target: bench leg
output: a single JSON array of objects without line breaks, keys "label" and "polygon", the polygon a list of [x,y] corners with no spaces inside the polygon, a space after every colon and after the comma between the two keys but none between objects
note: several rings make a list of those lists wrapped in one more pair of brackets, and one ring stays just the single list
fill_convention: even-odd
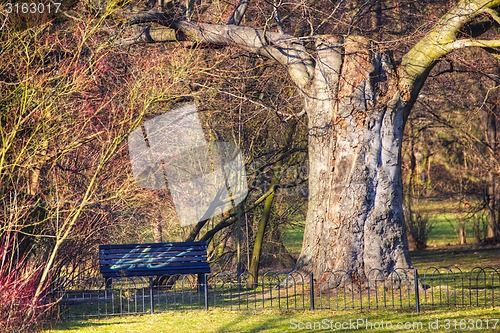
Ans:
[{"label": "bench leg", "polygon": [[108,299],[108,297],[111,297],[112,293],[112,278],[105,278],[105,299]]},{"label": "bench leg", "polygon": [[153,277],[149,277],[149,284],[150,302],[150,313],[153,314],[154,312],[154,282]]},{"label": "bench leg", "polygon": [[208,301],[208,290],[207,275],[205,274],[198,274],[197,277],[198,282],[197,284],[199,293],[203,293],[204,302],[205,306],[205,310],[208,310],[209,306]]},{"label": "bench leg", "polygon": [[105,278],[105,289],[108,290],[112,288],[112,278]]},{"label": "bench leg", "polygon": [[198,274],[197,276],[197,280],[198,292],[203,293],[205,292],[206,287],[205,282],[205,278],[204,274]]}]

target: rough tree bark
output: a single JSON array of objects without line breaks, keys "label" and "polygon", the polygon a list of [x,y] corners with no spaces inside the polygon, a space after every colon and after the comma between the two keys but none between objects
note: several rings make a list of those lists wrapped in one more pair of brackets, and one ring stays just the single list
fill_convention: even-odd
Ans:
[{"label": "rough tree bark", "polygon": [[308,115],[309,126],[310,196],[302,251],[298,264],[299,268],[313,271],[318,274],[327,269],[355,270],[359,275],[372,268],[409,267],[408,247],[405,233],[402,206],[401,147],[406,110],[397,89],[396,68],[389,56],[379,51],[367,39],[357,36],[347,37],[342,43],[332,37],[317,42],[317,59],[313,81],[304,94],[306,111]]},{"label": "rough tree bark", "polygon": [[493,23],[500,23],[499,9],[500,0],[461,0],[407,53],[396,62],[375,43],[363,37],[350,35],[344,38],[327,35],[310,37],[315,40],[314,50],[306,50],[301,39],[281,33],[232,25],[217,25],[174,20],[163,14],[149,12],[132,17],[131,23],[157,22],[168,27],[148,31],[120,43],[180,41],[184,40],[237,47],[275,60],[285,66],[303,99],[309,127],[309,203],[302,251],[296,268],[320,274],[325,270],[334,269],[353,270],[361,279],[372,268],[391,270],[398,267],[411,267],[402,211],[401,146],[405,121],[431,69],[440,58],[456,49],[466,47],[482,47],[488,50],[500,46],[500,40],[479,40],[459,37],[460,30],[480,15],[488,17]]}]

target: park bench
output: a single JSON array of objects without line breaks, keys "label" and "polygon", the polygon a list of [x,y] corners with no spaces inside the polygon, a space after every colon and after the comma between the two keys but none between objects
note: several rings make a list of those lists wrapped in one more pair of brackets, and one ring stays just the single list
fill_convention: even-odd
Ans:
[{"label": "park bench", "polygon": [[210,267],[207,261],[207,246],[205,242],[200,241],[198,242],[183,242],[161,243],[135,244],[108,244],[99,246],[100,271],[106,282],[106,289],[111,289],[111,282],[113,278],[128,277],[149,277],[152,289],[153,280],[152,277],[159,277],[167,275],[188,274],[197,274],[199,290],[204,290],[206,281],[204,277],[204,273],[210,273]]}]

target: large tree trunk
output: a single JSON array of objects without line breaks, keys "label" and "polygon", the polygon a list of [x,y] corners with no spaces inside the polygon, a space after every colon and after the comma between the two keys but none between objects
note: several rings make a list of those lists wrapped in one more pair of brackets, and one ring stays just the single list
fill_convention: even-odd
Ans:
[{"label": "large tree trunk", "polygon": [[409,267],[410,263],[402,209],[401,146],[406,112],[397,92],[394,69],[388,56],[373,50],[374,46],[366,39],[359,37],[350,37],[341,44],[333,39],[318,42],[318,51],[314,79],[309,89],[304,91],[305,108],[309,118],[309,202],[302,251],[297,265],[298,269],[314,272],[317,276],[326,270],[354,270],[358,276],[363,277],[373,268],[392,270],[396,267]]}]

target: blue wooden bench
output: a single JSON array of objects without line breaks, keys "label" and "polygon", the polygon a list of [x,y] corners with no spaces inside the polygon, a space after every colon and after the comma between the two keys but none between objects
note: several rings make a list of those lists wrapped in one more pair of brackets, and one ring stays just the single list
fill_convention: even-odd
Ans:
[{"label": "blue wooden bench", "polygon": [[207,246],[205,242],[173,242],[168,243],[128,244],[108,244],[99,246],[100,271],[106,281],[106,289],[111,288],[111,282],[113,278],[142,276],[145,277],[150,277],[151,287],[152,289],[152,277],[159,277],[167,275],[186,274],[196,274],[198,279],[198,285],[203,291],[205,288],[205,282],[204,273],[210,273],[210,267],[207,261]]}]

